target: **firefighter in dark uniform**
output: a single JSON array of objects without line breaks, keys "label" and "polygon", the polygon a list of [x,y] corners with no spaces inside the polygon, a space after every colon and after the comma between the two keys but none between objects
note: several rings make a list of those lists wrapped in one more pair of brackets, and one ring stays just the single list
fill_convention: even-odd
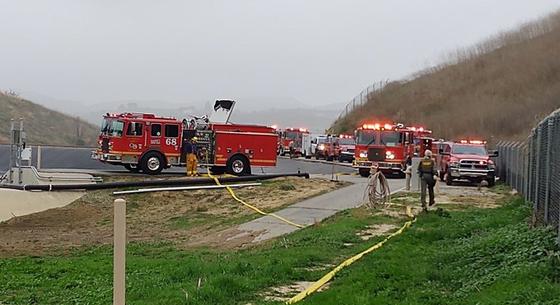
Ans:
[{"label": "firefighter in dark uniform", "polygon": [[421,202],[423,210],[427,212],[426,199],[426,189],[429,193],[429,206],[435,205],[434,191],[434,187],[436,183],[435,174],[436,176],[436,168],[434,160],[432,158],[432,153],[430,150],[426,150],[424,154],[424,158],[419,162],[418,169],[418,173],[420,177],[421,183]]}]

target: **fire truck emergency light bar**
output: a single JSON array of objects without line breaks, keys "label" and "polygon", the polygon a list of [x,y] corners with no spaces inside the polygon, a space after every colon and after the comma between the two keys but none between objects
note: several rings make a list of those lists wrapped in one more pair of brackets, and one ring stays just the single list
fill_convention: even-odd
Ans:
[{"label": "fire truck emergency light bar", "polygon": [[377,123],[373,124],[363,124],[362,127],[364,129],[368,129],[379,130],[383,129],[388,130],[392,130],[394,126],[390,124],[385,124],[382,126],[381,124]]},{"label": "fire truck emergency light bar", "polygon": [[305,128],[286,128],[286,130],[293,131],[307,132],[308,130]]},{"label": "fire truck emergency light bar", "polygon": [[458,143],[465,144],[473,144],[478,145],[487,144],[487,141],[479,140],[459,140]]},{"label": "fire truck emergency light bar", "polygon": [[432,131],[424,128],[422,127],[417,127],[413,126],[411,127],[406,127],[409,129],[413,131],[424,132],[428,133],[432,133]]}]

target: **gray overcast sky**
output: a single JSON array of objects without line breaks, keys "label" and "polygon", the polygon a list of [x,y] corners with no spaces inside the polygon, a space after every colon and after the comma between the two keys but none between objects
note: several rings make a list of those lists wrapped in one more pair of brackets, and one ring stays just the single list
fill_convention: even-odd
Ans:
[{"label": "gray overcast sky", "polygon": [[462,46],[467,46],[498,32],[549,13],[560,6],[557,0],[374,0],[358,1],[306,0],[256,1],[242,0],[205,1],[169,0],[164,1],[116,0],[25,1],[0,0],[0,88],[46,95],[54,98],[88,102],[103,102],[117,100],[145,100],[192,101],[210,100],[217,97],[261,97],[264,104],[267,97],[283,97],[295,99],[304,104],[315,105],[346,102],[369,84],[384,79],[399,79],[440,60],[447,52]]}]

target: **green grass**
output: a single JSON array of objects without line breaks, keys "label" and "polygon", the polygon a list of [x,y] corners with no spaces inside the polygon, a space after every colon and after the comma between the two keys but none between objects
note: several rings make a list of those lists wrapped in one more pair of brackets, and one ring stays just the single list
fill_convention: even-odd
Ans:
[{"label": "green grass", "polygon": [[[519,199],[501,208],[492,210],[473,209],[422,215],[410,230],[388,242],[384,247],[339,273],[328,290],[308,297],[302,304],[560,304],[560,270],[553,233],[544,229],[528,229],[526,220],[530,212]],[[354,234],[370,224],[393,222],[397,220],[381,216],[372,217],[363,210],[358,209],[343,212],[321,224],[255,248],[235,251],[203,249],[179,250],[168,244],[131,244],[128,249],[127,266],[127,304],[263,304],[262,294],[267,288],[300,280],[310,281],[318,279],[326,271],[306,268],[337,263],[377,242],[380,238],[363,241]],[[78,250],[63,256],[5,258],[0,260],[0,304],[111,304],[112,260],[111,247]],[[196,289],[200,277],[201,287]]]}]

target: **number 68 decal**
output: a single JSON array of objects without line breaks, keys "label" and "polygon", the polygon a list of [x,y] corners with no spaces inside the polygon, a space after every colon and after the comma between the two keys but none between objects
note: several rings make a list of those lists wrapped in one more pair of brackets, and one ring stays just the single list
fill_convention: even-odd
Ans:
[{"label": "number 68 decal", "polygon": [[175,138],[166,138],[166,142],[165,140],[166,145],[177,145],[177,139]]}]

